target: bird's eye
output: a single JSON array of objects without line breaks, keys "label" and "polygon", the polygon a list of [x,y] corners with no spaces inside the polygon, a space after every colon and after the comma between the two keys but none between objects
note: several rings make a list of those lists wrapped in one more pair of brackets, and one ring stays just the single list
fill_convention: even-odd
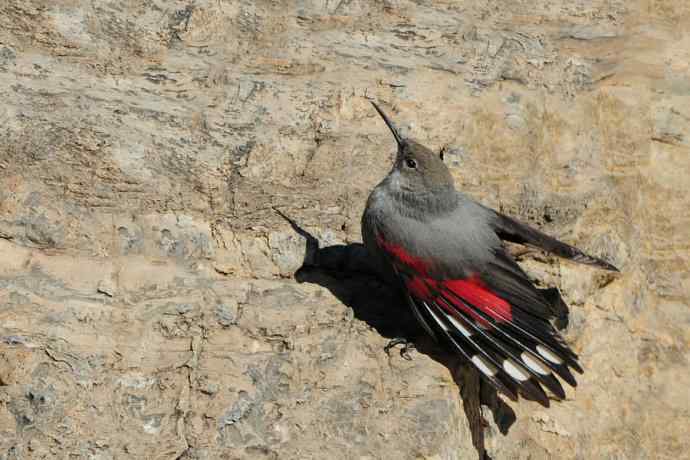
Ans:
[{"label": "bird's eye", "polygon": [[417,162],[412,158],[408,158],[406,159],[405,160],[405,164],[408,168],[412,169],[416,169],[417,167]]}]

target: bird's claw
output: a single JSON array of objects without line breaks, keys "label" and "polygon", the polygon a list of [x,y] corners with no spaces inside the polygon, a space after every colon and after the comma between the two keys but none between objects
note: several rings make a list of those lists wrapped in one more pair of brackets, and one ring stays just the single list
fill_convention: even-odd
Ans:
[{"label": "bird's claw", "polygon": [[390,350],[398,345],[402,344],[403,346],[400,350],[400,356],[404,359],[409,361],[413,359],[409,354],[409,352],[415,349],[415,344],[406,338],[399,337],[391,340],[388,343],[384,348],[384,350],[390,357]]}]

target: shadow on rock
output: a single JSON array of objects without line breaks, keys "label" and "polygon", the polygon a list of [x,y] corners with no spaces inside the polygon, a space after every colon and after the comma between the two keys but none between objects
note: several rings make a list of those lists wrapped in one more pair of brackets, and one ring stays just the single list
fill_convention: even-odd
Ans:
[{"label": "shadow on rock", "polygon": [[276,210],[292,226],[293,230],[307,240],[307,248],[304,262],[295,274],[295,279],[300,283],[314,283],[329,289],[341,302],[351,308],[356,318],[369,324],[382,336],[389,339],[404,338],[414,343],[417,351],[428,356],[448,368],[460,391],[464,409],[472,434],[472,440],[481,460],[490,460],[484,446],[484,435],[487,424],[482,415],[481,405],[487,406],[491,411],[494,422],[502,434],[506,435],[516,419],[515,412],[497,394],[494,388],[482,380],[476,370],[460,356],[444,352],[421,328],[398,290],[382,281],[368,260],[366,248],[360,243],[337,245],[321,248],[317,239],[280,211]]}]

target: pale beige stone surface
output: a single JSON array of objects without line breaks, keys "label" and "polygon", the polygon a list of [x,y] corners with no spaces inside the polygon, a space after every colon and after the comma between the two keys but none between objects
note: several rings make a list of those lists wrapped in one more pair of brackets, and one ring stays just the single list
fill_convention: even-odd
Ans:
[{"label": "pale beige stone surface", "polygon": [[[4,0],[0,8],[0,459],[50,458],[273,459],[453,459],[457,458],[686,459],[690,444],[690,266],[690,3],[670,0],[442,1]],[[619,276],[563,262],[532,250],[519,255],[530,275],[560,289],[572,310],[565,334],[587,371],[565,401],[546,409],[525,400],[506,408],[480,387],[474,373],[422,340],[411,362],[381,351],[404,312],[390,290],[364,272],[361,248],[341,245],[359,242],[359,219],[369,190],[389,169],[394,143],[365,97],[381,100],[404,131],[436,149],[443,149],[459,187],[485,203],[526,220],[621,267]],[[319,240],[321,251],[276,213],[275,206]]]}]

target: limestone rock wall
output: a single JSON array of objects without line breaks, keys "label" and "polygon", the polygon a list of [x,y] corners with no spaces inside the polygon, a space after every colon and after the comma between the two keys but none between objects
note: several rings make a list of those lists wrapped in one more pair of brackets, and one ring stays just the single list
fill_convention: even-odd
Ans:
[{"label": "limestone rock wall", "polygon": [[[0,11],[0,459],[66,458],[255,459],[551,459],[687,459],[690,435],[690,274],[690,3],[671,0],[439,1],[3,0]],[[480,385],[474,373],[422,340],[411,362],[381,350],[406,313],[394,293],[368,274],[359,241],[359,219],[369,190],[388,170],[395,145],[367,101],[367,96],[381,101],[405,132],[436,149],[442,149],[459,187],[486,203],[532,223],[621,267],[620,277],[566,263],[532,250],[518,254],[529,274],[560,290],[572,309],[565,334],[587,370],[566,401],[547,410],[526,400],[507,406]]]}]

